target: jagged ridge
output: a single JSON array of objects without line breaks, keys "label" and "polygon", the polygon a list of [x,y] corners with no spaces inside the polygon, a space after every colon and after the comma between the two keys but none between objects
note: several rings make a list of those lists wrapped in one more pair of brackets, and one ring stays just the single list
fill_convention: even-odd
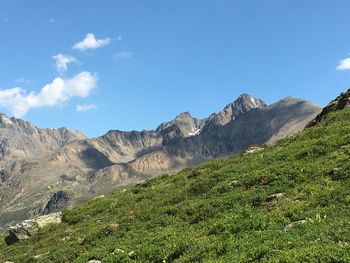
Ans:
[{"label": "jagged ridge", "polygon": [[238,152],[242,150],[251,144],[270,144],[281,138],[291,135],[299,131],[320,111],[319,107],[301,100],[290,98],[282,100],[275,104],[268,106],[261,100],[243,93],[236,101],[226,106],[223,110],[204,119],[193,118],[189,113],[182,113],[173,120],[162,124],[155,131],[134,131],[128,132],[116,130],[111,130],[105,135],[97,138],[80,140],[71,142],[56,150],[51,154],[32,160],[22,160],[8,164],[0,173],[3,181],[0,196],[0,226],[14,219],[25,219],[31,213],[37,213],[43,210],[46,203],[56,192],[65,191],[70,195],[70,201],[66,205],[73,205],[112,190],[119,186],[142,181],[152,176],[173,171],[200,163],[204,161]]},{"label": "jagged ridge", "polygon": [[[76,209],[63,211],[63,223],[42,231],[31,240],[12,247],[0,244],[0,259],[26,262],[39,257],[41,261],[65,262],[86,262],[90,260],[125,262],[320,262],[348,262],[350,258],[349,189],[350,189],[349,164],[349,151],[350,109],[328,113],[320,123],[290,138],[280,141],[273,146],[251,153],[245,153],[214,161],[170,175],[156,178],[137,186],[128,187],[107,197],[92,201]],[[285,104],[294,105],[302,102],[289,98],[272,107],[280,107]]]}]

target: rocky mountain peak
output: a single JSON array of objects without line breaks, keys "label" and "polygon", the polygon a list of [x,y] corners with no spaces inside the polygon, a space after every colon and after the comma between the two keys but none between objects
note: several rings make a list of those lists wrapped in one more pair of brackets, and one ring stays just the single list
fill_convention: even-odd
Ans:
[{"label": "rocky mountain peak", "polygon": [[166,122],[163,123],[158,126],[157,131],[161,131],[166,129],[171,126],[175,125],[180,126],[186,126],[190,125],[194,122],[194,118],[192,116],[189,112],[182,112],[173,119],[173,120]]},{"label": "rocky mountain peak", "polygon": [[243,93],[232,103],[228,104],[230,105],[234,105],[237,108],[241,107],[250,108],[265,107],[266,105],[266,103],[260,99],[254,97],[248,94],[244,93]]},{"label": "rocky mountain peak", "polygon": [[206,121],[194,118],[192,116],[189,112],[185,111],[178,115],[172,120],[168,122],[165,122],[158,126],[159,127],[155,130],[160,133],[163,138],[163,145],[170,144],[168,143],[173,142],[182,138],[198,135],[201,131],[201,129],[205,122]]},{"label": "rocky mountain peak", "polygon": [[14,160],[20,158],[37,156],[51,152],[72,141],[87,138],[81,131],[72,131],[65,128],[51,129],[47,128],[45,129],[37,127],[27,121],[18,118],[10,117],[0,112],[0,162],[6,160]]},{"label": "rocky mountain peak", "polygon": [[117,186],[142,181],[151,176],[167,173],[185,167],[194,165],[210,159],[238,152],[253,144],[268,144],[299,131],[320,112],[320,108],[312,104],[301,101],[276,103],[265,107],[265,102],[247,94],[242,94],[233,102],[228,104],[223,110],[204,119],[196,119],[188,112],[183,112],[170,121],[162,123],[156,130],[140,131],[128,131],[112,130],[100,137],[90,139],[78,136],[73,132],[64,128],[58,129],[42,129],[20,119],[0,117],[0,222],[0,228],[13,220],[18,220],[16,211],[23,208],[23,219],[38,211],[48,213],[63,206],[80,202],[91,196],[107,193]]},{"label": "rocky mountain peak", "polygon": [[192,118],[192,114],[191,116],[190,112],[186,111],[187,112],[183,112],[179,114],[179,115],[175,117],[175,119],[179,119],[188,118]]},{"label": "rocky mountain peak", "polygon": [[235,101],[230,103],[221,111],[217,113],[212,114],[207,120],[206,124],[203,129],[210,130],[216,127],[225,125],[239,116],[255,108],[262,108],[267,106],[265,102],[248,94],[244,93],[239,96]]}]

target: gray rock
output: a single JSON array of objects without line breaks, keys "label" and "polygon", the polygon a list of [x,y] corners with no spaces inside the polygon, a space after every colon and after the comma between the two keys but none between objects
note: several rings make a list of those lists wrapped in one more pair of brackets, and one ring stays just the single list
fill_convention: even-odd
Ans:
[{"label": "gray rock", "polygon": [[284,230],[287,231],[292,228],[294,228],[294,227],[299,225],[304,224],[308,221],[306,220],[298,220],[300,221],[296,221],[291,223],[286,226]]},{"label": "gray rock", "polygon": [[251,146],[250,146],[243,151],[242,154],[245,155],[261,151],[265,149],[267,147],[265,146],[253,145]]},{"label": "gray rock", "polygon": [[277,193],[275,194],[274,194],[270,196],[269,197],[273,199],[279,199],[283,197],[284,195],[284,193]]},{"label": "gray rock", "polygon": [[41,216],[34,219],[32,219],[26,220],[20,223],[15,226],[10,227],[9,231],[9,235],[5,238],[5,242],[9,245],[11,245],[22,240],[28,239],[29,238],[36,234],[39,230],[46,226],[50,224],[59,223],[61,222],[61,213],[52,213],[52,214]]},{"label": "gray rock", "polygon": [[9,179],[10,175],[11,174],[7,171],[3,169],[1,170],[0,171],[0,186],[3,182],[4,183]]},{"label": "gray rock", "polygon": [[342,93],[332,101],[325,107],[323,109],[312,121],[308,123],[307,128],[311,127],[317,124],[322,121],[325,117],[327,115],[331,112],[334,111],[341,110],[350,106],[350,89],[346,90],[348,91]]},{"label": "gray rock", "polygon": [[63,191],[59,191],[53,194],[53,195],[48,202],[45,207],[43,213],[46,214],[53,213],[51,212],[56,211],[63,207],[68,201],[69,200],[69,196],[67,192]]}]

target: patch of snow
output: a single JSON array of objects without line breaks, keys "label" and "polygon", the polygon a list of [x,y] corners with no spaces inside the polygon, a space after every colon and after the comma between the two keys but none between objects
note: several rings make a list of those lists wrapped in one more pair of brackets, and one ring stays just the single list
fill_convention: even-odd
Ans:
[{"label": "patch of snow", "polygon": [[258,104],[257,106],[255,98],[251,97],[250,99],[252,103],[254,106],[254,107],[258,107]]},{"label": "patch of snow", "polygon": [[192,128],[192,132],[189,132],[188,135],[190,136],[194,136],[199,134],[201,130],[200,129]]}]

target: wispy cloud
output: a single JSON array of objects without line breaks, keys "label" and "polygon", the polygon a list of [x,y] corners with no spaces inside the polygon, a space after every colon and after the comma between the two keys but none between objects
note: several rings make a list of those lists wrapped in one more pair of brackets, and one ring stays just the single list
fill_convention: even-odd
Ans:
[{"label": "wispy cloud", "polygon": [[56,54],[58,55],[53,56],[53,60],[54,58],[56,60],[55,64],[56,68],[57,71],[62,74],[63,73],[68,70],[68,65],[72,63],[78,63],[78,60],[72,56],[68,55],[60,54]]},{"label": "wispy cloud", "polygon": [[74,97],[79,97],[83,98],[87,97],[96,86],[97,76],[88,72],[82,72],[71,78],[63,79],[59,77],[55,78],[52,82],[44,86],[38,94],[33,91],[29,92],[23,89],[18,87],[2,90],[0,90],[0,105],[8,109],[16,117],[22,117],[30,110],[34,108],[53,107],[61,105],[65,102]]},{"label": "wispy cloud", "polygon": [[335,68],[338,70],[344,71],[345,70],[350,70],[350,57],[346,57],[348,58],[341,59],[339,62],[337,67]]},{"label": "wispy cloud", "polygon": [[32,82],[30,79],[22,78],[17,78],[13,80],[14,82],[24,84],[28,84]]},{"label": "wispy cloud", "polygon": [[49,23],[52,24],[56,22],[56,19],[52,18],[50,20],[49,18]]},{"label": "wispy cloud", "polygon": [[117,60],[121,59],[125,59],[130,58],[133,56],[133,52],[127,51],[121,51],[113,55],[113,59]]},{"label": "wispy cloud", "polygon": [[73,49],[84,51],[90,49],[94,49],[102,47],[107,45],[110,44],[111,40],[109,37],[102,39],[97,39],[93,33],[88,33],[85,38],[81,41],[77,43],[73,46]]},{"label": "wispy cloud", "polygon": [[97,109],[98,107],[97,105],[93,104],[79,104],[77,105],[76,106],[76,111],[79,112],[85,112]]}]

